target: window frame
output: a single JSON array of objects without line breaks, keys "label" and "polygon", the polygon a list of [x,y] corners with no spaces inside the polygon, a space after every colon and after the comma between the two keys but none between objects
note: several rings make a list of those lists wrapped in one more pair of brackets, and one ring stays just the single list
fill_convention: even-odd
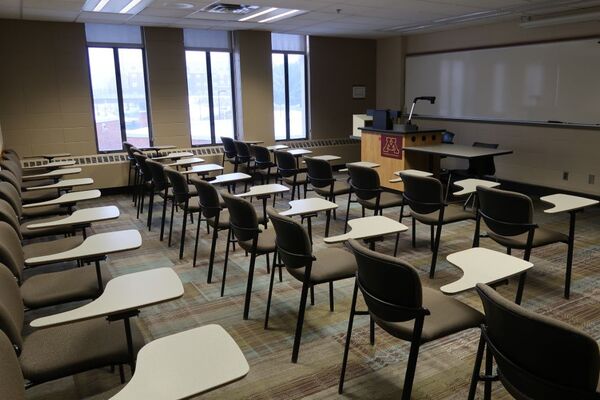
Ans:
[{"label": "window frame", "polygon": [[125,150],[123,144],[121,149],[111,150],[100,150],[99,147],[95,108],[94,96],[92,82],[92,76],[90,64],[89,53],[89,48],[109,48],[113,50],[113,61],[115,69],[115,75],[121,134],[122,143],[127,141],[125,114],[123,103],[122,83],[118,51],[120,48],[131,49],[140,49],[142,53],[142,63],[144,75],[144,87],[146,104],[148,128],[148,138],[149,146],[154,146],[154,141],[150,105],[149,98],[147,64],[146,54],[144,46],[140,44],[126,44],[114,43],[92,42],[86,42],[86,56],[88,67],[88,71],[90,94],[92,102],[92,113],[94,129],[94,135],[96,146],[97,154],[107,154],[123,152]]},{"label": "window frame", "polygon": [[[271,54],[284,54],[284,70],[285,98],[286,114],[285,118],[286,122],[286,137],[282,139],[278,139],[274,138],[276,142],[309,140],[309,105],[308,92],[309,88],[308,69],[308,51],[276,50],[272,50]],[[304,55],[304,92],[305,124],[304,138],[290,138],[290,107],[289,84],[289,75],[288,56],[289,54],[300,55]]]},{"label": "window frame", "polygon": [[[190,118],[190,129],[189,134],[191,147],[196,148],[219,145],[223,144],[216,141],[216,131],[214,111],[213,85],[212,78],[212,63],[210,53],[212,52],[229,53],[230,79],[232,98],[233,139],[237,141],[238,135],[236,101],[236,97],[233,58],[233,50],[226,48],[211,48],[189,46],[184,47],[184,52],[191,51],[205,52],[207,73],[207,82],[209,106],[209,122],[211,130],[210,136],[212,142],[203,144],[193,144],[191,125],[191,115]],[[187,101],[189,110],[189,86],[185,86],[188,91]],[[186,59],[186,83],[187,81],[187,61]]]}]

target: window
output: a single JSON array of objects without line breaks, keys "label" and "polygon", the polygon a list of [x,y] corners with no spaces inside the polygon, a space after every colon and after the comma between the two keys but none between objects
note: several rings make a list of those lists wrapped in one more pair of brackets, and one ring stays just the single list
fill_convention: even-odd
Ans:
[{"label": "window", "polygon": [[184,29],[184,43],[186,47],[186,57],[188,96],[191,132],[191,140],[193,146],[221,143],[221,136],[235,138],[235,120],[230,43],[230,33],[223,31],[206,31],[191,29]]},{"label": "window", "polygon": [[275,140],[303,139],[307,138],[307,116],[306,93],[307,84],[306,75],[306,37],[299,35],[278,34],[272,33],[272,61],[273,83]]},{"label": "window", "polygon": [[141,44],[141,33],[139,27],[86,24],[86,34],[88,41],[88,53],[98,152],[119,151],[123,149],[122,142],[127,141],[138,147],[145,147],[151,145],[151,135],[149,123],[145,73],[144,54]]}]

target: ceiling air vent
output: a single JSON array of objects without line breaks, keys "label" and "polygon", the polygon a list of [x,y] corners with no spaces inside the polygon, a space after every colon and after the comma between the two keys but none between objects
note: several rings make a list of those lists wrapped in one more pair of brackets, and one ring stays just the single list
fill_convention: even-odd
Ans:
[{"label": "ceiling air vent", "polygon": [[260,6],[252,5],[236,4],[232,4],[216,2],[209,5],[202,9],[202,11],[212,13],[227,14],[244,15],[257,10]]}]

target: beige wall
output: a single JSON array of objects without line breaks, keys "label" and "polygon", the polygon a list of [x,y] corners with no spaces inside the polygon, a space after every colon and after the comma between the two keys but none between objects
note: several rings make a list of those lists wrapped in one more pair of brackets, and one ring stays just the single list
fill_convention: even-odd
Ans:
[{"label": "beige wall", "polygon": [[144,27],[145,48],[147,61],[148,87],[153,138],[156,145],[164,144],[175,145],[179,147],[191,147],[190,128],[187,89],[185,54],[182,29]]},{"label": "beige wall", "polygon": [[376,83],[376,107],[379,109],[384,109],[401,110],[404,105],[404,74],[406,42],[405,37],[393,37],[377,40],[377,60]]},{"label": "beige wall", "polygon": [[45,152],[69,152],[75,154],[92,154],[96,152],[91,106],[91,102],[84,29],[82,24],[0,20],[0,118],[3,127],[4,143],[7,148],[13,148],[23,155],[34,154]]},{"label": "beige wall", "polygon": [[[376,91],[376,40],[368,40],[322,37],[309,37],[309,66],[310,82],[311,138],[316,139],[349,137],[352,133],[352,115],[365,113],[367,109],[375,107]],[[352,85],[366,85],[366,99],[352,99]]]},{"label": "beige wall", "polygon": [[[592,194],[600,195],[600,166],[597,149],[600,148],[600,131],[527,126],[487,123],[448,121],[440,121],[417,121],[421,128],[445,128],[457,134],[457,143],[470,144],[475,140],[498,143],[503,147],[514,149],[515,155],[499,157],[496,160],[499,178]],[[515,44],[534,41],[554,40],[600,34],[600,23],[587,23],[564,25],[549,28],[531,29],[520,28],[517,23],[499,23],[440,32],[410,36],[406,38],[406,54],[433,51],[441,51],[462,48],[497,45]],[[595,184],[591,185],[587,183],[589,174],[596,175]],[[569,172],[570,177],[568,181],[562,180],[563,171]]]},{"label": "beige wall", "polygon": [[234,63],[236,83],[236,113],[238,124],[238,138],[246,140],[263,140],[267,146],[274,143],[273,86],[271,60],[271,37],[270,32],[258,31],[237,31],[234,36]]}]

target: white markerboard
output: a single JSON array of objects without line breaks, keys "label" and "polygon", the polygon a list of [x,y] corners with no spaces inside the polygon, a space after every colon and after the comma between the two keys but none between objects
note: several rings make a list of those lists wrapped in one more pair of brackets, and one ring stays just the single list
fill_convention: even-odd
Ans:
[{"label": "white markerboard", "polygon": [[600,123],[600,46],[598,38],[547,43],[408,56],[406,60],[405,100],[408,107],[417,96],[437,96],[436,103],[419,102],[415,110],[420,116],[526,122],[539,122],[558,121],[575,124],[595,125]]}]

